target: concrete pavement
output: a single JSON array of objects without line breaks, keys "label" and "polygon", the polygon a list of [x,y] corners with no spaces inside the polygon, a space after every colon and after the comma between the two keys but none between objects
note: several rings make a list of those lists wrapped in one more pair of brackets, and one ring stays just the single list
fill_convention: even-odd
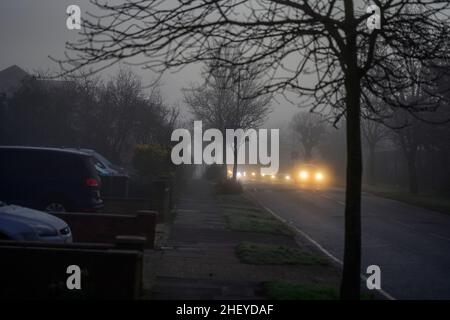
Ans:
[{"label": "concrete pavement", "polygon": [[[154,273],[154,281],[146,281],[146,287],[152,289],[147,298],[161,299],[263,299],[262,282],[277,280],[295,283],[337,285],[340,277],[337,269],[331,266],[313,265],[254,265],[242,263],[236,256],[235,251],[236,246],[243,242],[247,242],[295,247],[302,246],[305,251],[311,249],[309,243],[296,241],[292,235],[274,234],[255,232],[233,231],[228,228],[224,207],[234,205],[230,200],[219,201],[213,194],[211,184],[201,180],[192,180],[188,185],[178,205],[177,212],[167,240],[162,249],[157,252],[156,257],[149,258],[146,262],[146,268],[147,274]],[[252,203],[244,199],[248,208],[259,210]]]}]

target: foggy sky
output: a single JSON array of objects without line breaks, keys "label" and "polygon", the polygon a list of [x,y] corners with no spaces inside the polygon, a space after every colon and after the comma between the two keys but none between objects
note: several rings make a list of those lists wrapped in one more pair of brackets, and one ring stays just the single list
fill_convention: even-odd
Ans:
[{"label": "foggy sky", "polygon": [[[65,42],[77,39],[78,30],[67,30],[66,25],[66,7],[72,4],[80,6],[82,13],[93,9],[88,0],[1,0],[0,5],[0,70],[15,64],[29,72],[38,71],[58,71],[58,66],[47,57],[50,55],[57,58],[64,58]],[[165,100],[171,105],[177,103],[183,108],[181,89],[193,82],[201,82],[200,71],[201,65],[189,65],[179,72],[166,74],[162,79],[161,88]],[[288,122],[299,109],[281,97],[277,97],[277,102],[273,102],[273,110],[265,126],[274,128],[279,127]],[[143,70],[139,67],[132,67],[134,71],[142,77],[144,84],[150,84],[155,77],[151,71]],[[113,67],[102,72],[104,78],[116,71],[118,67]]]}]

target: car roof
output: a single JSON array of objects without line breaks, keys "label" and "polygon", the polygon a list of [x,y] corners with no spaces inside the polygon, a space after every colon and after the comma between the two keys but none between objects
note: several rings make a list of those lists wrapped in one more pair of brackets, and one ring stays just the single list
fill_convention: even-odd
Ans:
[{"label": "car roof", "polygon": [[69,147],[61,147],[65,150],[80,151],[86,153],[94,153],[95,151],[96,150],[83,148]]},{"label": "car roof", "polygon": [[70,154],[74,154],[78,155],[89,156],[87,153],[79,150],[69,149],[60,148],[48,147],[42,147],[22,146],[0,146],[0,150],[4,149],[15,150],[28,150],[41,151],[60,152]]}]

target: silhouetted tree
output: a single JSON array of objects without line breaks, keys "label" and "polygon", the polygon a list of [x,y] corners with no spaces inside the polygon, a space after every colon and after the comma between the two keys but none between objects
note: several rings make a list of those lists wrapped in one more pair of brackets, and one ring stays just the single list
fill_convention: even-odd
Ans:
[{"label": "silhouetted tree", "polygon": [[417,155],[422,142],[422,135],[424,131],[424,124],[419,121],[406,112],[402,111],[397,111],[392,121],[397,128],[393,130],[392,140],[400,149],[404,155],[407,163],[409,183],[409,192],[413,194],[418,194],[417,162]]},{"label": "silhouetted tree", "polygon": [[313,151],[319,144],[323,138],[326,132],[326,123],[324,118],[319,114],[308,112],[300,112],[293,117],[291,124],[292,128],[299,139],[303,149],[305,161],[310,161],[312,157]]},{"label": "silhouetted tree", "polygon": [[[219,47],[213,54],[212,60],[207,63],[204,71],[205,83],[198,86],[194,86],[185,91],[185,101],[196,118],[202,120],[208,127],[220,129],[225,138],[225,129],[248,129],[257,127],[261,125],[270,111],[270,103],[272,98],[270,94],[259,94],[262,86],[261,79],[262,71],[256,64],[248,65],[244,68],[238,65],[225,64],[221,61],[231,60],[238,62],[242,57],[242,53],[234,48]],[[237,171],[238,146],[246,141],[239,141],[235,138],[233,150],[234,154],[233,179],[236,179]],[[223,163],[226,163],[225,154],[226,147],[224,143]],[[226,164],[223,171],[226,176]]]},{"label": "silhouetted tree", "polygon": [[120,162],[127,156],[130,158],[135,144],[146,143],[156,143],[168,146],[170,142],[170,135],[179,114],[177,109],[166,106],[158,91],[154,89],[151,95],[147,96],[142,88],[140,80],[128,69],[122,69],[106,84],[99,78],[80,74],[60,80],[43,80],[37,77],[27,77],[2,109],[2,144],[8,144],[62,147],[79,147],[95,149],[110,158]]},{"label": "silhouetted tree", "polygon": [[376,185],[375,170],[376,163],[375,154],[376,150],[380,145],[384,141],[388,138],[388,129],[380,122],[367,119],[362,120],[362,132],[364,140],[366,143],[368,151],[368,184],[372,186]]},{"label": "silhouetted tree", "polygon": [[[99,69],[123,59],[141,56],[141,64],[160,71],[194,62],[211,59],[211,44],[219,40],[226,46],[239,46],[245,57],[239,61],[223,61],[229,64],[242,66],[257,62],[262,65],[270,82],[264,88],[265,92],[297,92],[309,100],[312,109],[327,105],[336,109],[337,120],[345,115],[347,123],[347,171],[345,221],[345,244],[343,276],[340,297],[358,299],[360,292],[361,242],[361,194],[362,160],[360,125],[361,108],[367,106],[360,101],[367,100],[368,94],[382,98],[384,102],[392,107],[403,108],[413,112],[425,106],[418,101],[406,104],[397,98],[398,91],[408,90],[419,82],[432,81],[432,78],[419,78],[411,76],[408,69],[403,68],[405,59],[412,59],[421,66],[448,57],[448,11],[450,4],[447,0],[400,0],[374,1],[380,8],[382,29],[370,31],[366,26],[366,19],[374,13],[366,13],[366,7],[372,2],[361,0],[362,7],[357,7],[353,0],[319,0],[315,1],[269,0],[164,1],[154,0],[140,0],[114,4],[98,0],[93,0],[99,9],[104,10],[104,15],[84,20],[84,38],[67,46],[76,54],[61,63],[68,71],[85,66],[95,66]],[[300,75],[315,73],[315,81],[312,85]]]}]

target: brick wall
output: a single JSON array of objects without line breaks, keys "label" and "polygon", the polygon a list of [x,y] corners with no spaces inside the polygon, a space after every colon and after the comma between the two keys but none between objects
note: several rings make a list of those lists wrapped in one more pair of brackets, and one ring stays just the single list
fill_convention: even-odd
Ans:
[{"label": "brick wall", "polygon": [[137,213],[128,215],[120,214],[92,213],[55,213],[56,216],[64,220],[70,227],[72,231],[74,242],[110,243],[114,243],[117,235],[126,235],[141,236],[146,238],[145,248],[151,249],[154,248],[156,220],[157,212],[145,210]]}]

